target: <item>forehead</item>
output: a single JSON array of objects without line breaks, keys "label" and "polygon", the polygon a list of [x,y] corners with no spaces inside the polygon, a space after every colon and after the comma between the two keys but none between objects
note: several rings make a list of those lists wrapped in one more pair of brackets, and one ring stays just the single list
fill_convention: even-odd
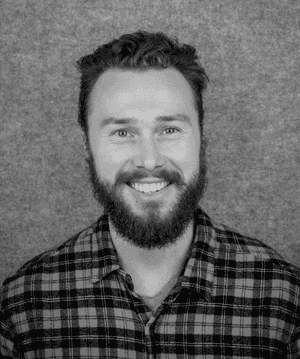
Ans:
[{"label": "forehead", "polygon": [[112,112],[136,110],[145,112],[156,108],[165,111],[169,111],[173,108],[174,112],[191,111],[196,109],[196,101],[191,86],[182,74],[177,70],[172,67],[167,69],[153,69],[142,71],[111,69],[102,74],[96,82],[91,95],[90,104],[91,115],[95,112],[100,116],[103,111],[106,115]]}]

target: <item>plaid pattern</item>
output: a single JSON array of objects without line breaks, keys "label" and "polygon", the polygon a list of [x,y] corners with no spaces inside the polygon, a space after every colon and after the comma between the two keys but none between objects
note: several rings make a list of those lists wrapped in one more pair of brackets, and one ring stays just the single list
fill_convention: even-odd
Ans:
[{"label": "plaid pattern", "polygon": [[280,255],[260,241],[240,235],[229,228],[215,223],[199,208],[195,214],[197,230],[191,253],[177,283],[163,303],[153,314],[133,291],[133,286],[129,276],[120,268],[114,247],[109,235],[108,216],[104,214],[96,223],[58,247],[38,256],[23,266],[16,274],[5,281],[1,292],[0,335],[1,354],[3,358],[184,358],[300,358],[300,273],[298,268],[284,261]]}]

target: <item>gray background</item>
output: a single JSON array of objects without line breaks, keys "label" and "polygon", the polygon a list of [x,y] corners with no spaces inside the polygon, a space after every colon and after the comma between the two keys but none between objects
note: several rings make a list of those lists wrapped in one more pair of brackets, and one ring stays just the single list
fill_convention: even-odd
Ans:
[{"label": "gray background", "polygon": [[209,142],[207,153],[209,183],[202,207],[214,219],[261,240],[275,248],[289,261],[298,263],[300,258],[299,232],[300,228],[299,153],[299,115],[300,105],[299,74],[300,2],[296,0],[168,0],[164,1],[132,0],[83,0],[26,0],[2,1],[0,2],[1,50],[1,79],[0,83],[1,127],[1,196],[0,281],[33,256],[67,239],[97,219],[103,213],[94,200],[88,181],[77,118],[77,101],[79,90],[79,75],[74,66],[77,59],[116,37],[140,29],[162,31],[196,47],[210,79],[210,84],[204,98],[206,113],[204,130]]}]

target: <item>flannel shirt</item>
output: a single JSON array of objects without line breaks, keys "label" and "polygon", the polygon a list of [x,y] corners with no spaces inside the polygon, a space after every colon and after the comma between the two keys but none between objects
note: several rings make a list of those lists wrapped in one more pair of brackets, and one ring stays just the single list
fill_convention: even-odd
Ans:
[{"label": "flannel shirt", "polygon": [[110,234],[107,215],[103,214],[97,222],[63,244],[36,257],[23,266],[15,275],[5,280],[2,287],[0,321],[0,338],[2,358],[185,358],[300,358],[300,273],[298,268],[288,263],[275,251],[258,240],[244,236],[224,225],[213,222],[199,207],[195,213],[196,230],[190,253],[176,284],[160,306],[152,313],[139,296],[135,293],[131,279],[120,266]]}]

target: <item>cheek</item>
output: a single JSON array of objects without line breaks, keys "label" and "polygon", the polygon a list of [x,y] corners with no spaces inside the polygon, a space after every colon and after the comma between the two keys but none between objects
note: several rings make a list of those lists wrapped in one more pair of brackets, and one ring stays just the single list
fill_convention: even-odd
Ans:
[{"label": "cheek", "polygon": [[128,160],[128,155],[127,151],[123,150],[116,150],[116,146],[105,146],[98,147],[95,151],[95,156],[94,156],[98,172],[101,174],[101,177],[106,179],[113,183],[114,183],[116,177],[120,171],[124,166]]},{"label": "cheek", "polygon": [[120,148],[119,149],[115,146],[106,146],[108,147],[104,148],[100,154],[103,158],[104,161],[109,165],[123,165],[129,159],[132,154],[130,152],[126,147]]},{"label": "cheek", "polygon": [[118,146],[112,144],[105,138],[98,138],[93,141],[92,145],[92,149],[94,156],[97,161],[97,162],[101,163],[105,165],[112,165],[117,163],[121,163],[126,159],[128,155],[126,149],[125,151],[124,146],[121,150]]},{"label": "cheek", "polygon": [[167,150],[166,152],[170,158],[174,158],[176,162],[187,162],[185,161],[193,162],[193,159],[195,155],[195,144],[191,141],[178,141],[174,146],[174,144],[169,148],[165,150]]},{"label": "cheek", "polygon": [[193,174],[199,169],[199,159],[200,145],[195,141],[191,139],[190,141],[185,141],[179,144],[173,150],[169,158],[173,159],[174,163],[179,166],[187,182]]}]

